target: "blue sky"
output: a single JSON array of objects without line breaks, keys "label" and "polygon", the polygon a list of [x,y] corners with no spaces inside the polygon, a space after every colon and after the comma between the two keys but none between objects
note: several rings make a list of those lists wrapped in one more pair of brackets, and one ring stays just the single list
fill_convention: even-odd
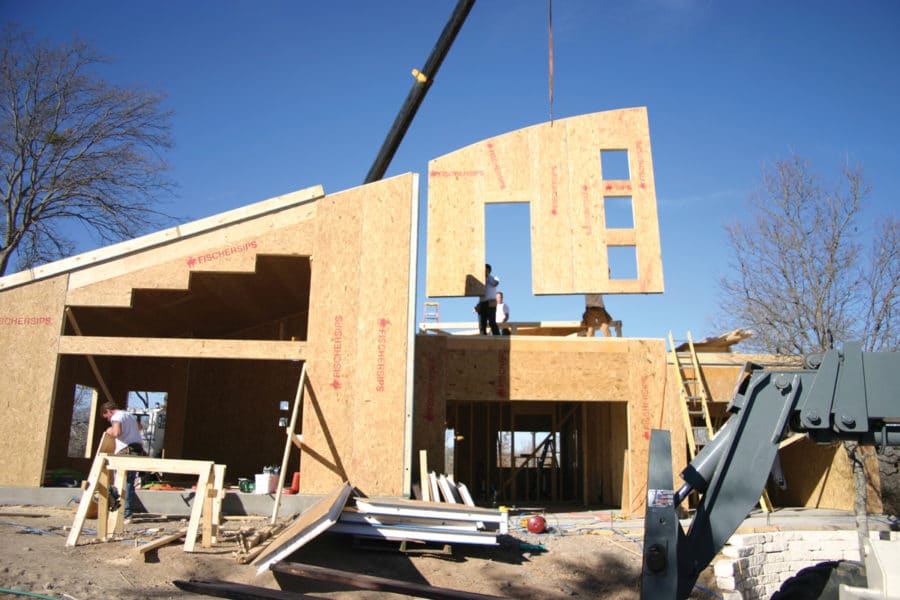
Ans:
[{"label": "blue sky", "polygon": [[[719,316],[717,280],[727,271],[730,256],[723,225],[747,217],[747,200],[759,182],[762,165],[796,152],[827,178],[834,178],[845,159],[863,166],[873,189],[868,216],[897,212],[900,180],[900,2],[639,0],[634,2],[556,1],[553,5],[555,74],[553,116],[557,118],[634,106],[648,106],[660,225],[666,293],[660,295],[607,297],[608,308],[630,337],[681,337],[690,329],[696,338],[721,332],[713,318],[740,328],[740,315]],[[101,72],[110,81],[164,91],[173,110],[176,147],[166,156],[178,186],[176,203],[168,208],[188,221],[320,183],[329,194],[361,184],[412,84],[410,69],[422,67],[454,7],[456,0],[352,1],[99,1],[0,0],[0,16],[52,42],[69,41],[76,34],[116,61]],[[486,138],[548,120],[547,0],[478,0],[386,174],[415,172],[422,175],[418,312],[420,319],[424,294],[426,173],[428,160]],[[517,320],[578,320],[583,306],[582,296],[532,297],[525,205],[488,207],[487,253]],[[440,299],[442,321],[472,320],[471,299]]]}]

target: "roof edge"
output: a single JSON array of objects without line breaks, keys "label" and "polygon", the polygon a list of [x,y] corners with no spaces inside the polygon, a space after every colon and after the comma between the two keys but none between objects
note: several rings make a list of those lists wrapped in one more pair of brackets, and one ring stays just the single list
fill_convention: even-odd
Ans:
[{"label": "roof edge", "polygon": [[0,278],[0,291],[42,279],[83,268],[106,261],[227,226],[322,198],[325,194],[321,184],[261,201],[180,225],[106,246],[8,275]]}]

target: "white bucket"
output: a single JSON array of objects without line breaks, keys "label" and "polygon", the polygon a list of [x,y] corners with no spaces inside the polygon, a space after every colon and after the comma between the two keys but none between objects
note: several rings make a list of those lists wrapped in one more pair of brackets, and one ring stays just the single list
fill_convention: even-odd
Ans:
[{"label": "white bucket", "polygon": [[267,494],[274,493],[276,490],[278,480],[276,475],[265,473],[255,475],[255,487],[254,494]]}]

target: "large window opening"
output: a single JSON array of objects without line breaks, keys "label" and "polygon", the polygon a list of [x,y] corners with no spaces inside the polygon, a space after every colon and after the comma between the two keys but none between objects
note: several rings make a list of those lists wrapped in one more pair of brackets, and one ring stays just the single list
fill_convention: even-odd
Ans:
[{"label": "large window opening", "polygon": [[[517,322],[561,321],[580,321],[584,308],[583,295],[533,295],[533,283],[531,239],[531,205],[527,203],[485,204],[485,240],[486,262],[492,265],[494,275],[500,279],[498,290],[504,293],[504,301],[510,308],[510,321]],[[472,299],[466,298],[466,303],[470,305]]]}]

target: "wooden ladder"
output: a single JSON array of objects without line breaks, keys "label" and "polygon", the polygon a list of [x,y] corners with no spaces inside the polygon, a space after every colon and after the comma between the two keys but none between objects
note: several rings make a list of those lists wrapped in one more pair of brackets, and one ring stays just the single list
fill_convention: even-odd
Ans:
[{"label": "wooden ladder", "polygon": [[[682,402],[682,410],[690,458],[693,459],[701,448],[713,438],[714,432],[708,406],[710,399],[709,393],[699,365],[691,334],[687,331],[688,352],[677,352],[671,331],[668,337],[673,364],[675,365],[679,383],[679,392]],[[697,441],[702,435],[703,441]]]},{"label": "wooden ladder", "polygon": [[439,303],[437,302],[430,301],[424,302],[423,309],[423,319],[425,323],[435,323],[440,322],[440,318]]},{"label": "wooden ladder", "polygon": [[[690,331],[687,332],[688,352],[678,353],[670,330],[668,337],[672,359],[675,366],[679,382],[679,393],[682,400],[682,409],[690,458],[693,459],[701,448],[712,439],[715,433],[709,411],[710,394],[702,374]],[[765,512],[773,512],[773,507],[765,487],[759,501],[761,509]],[[705,440],[702,444],[697,441],[698,434],[703,435]],[[681,360],[690,357],[690,365]]]}]

